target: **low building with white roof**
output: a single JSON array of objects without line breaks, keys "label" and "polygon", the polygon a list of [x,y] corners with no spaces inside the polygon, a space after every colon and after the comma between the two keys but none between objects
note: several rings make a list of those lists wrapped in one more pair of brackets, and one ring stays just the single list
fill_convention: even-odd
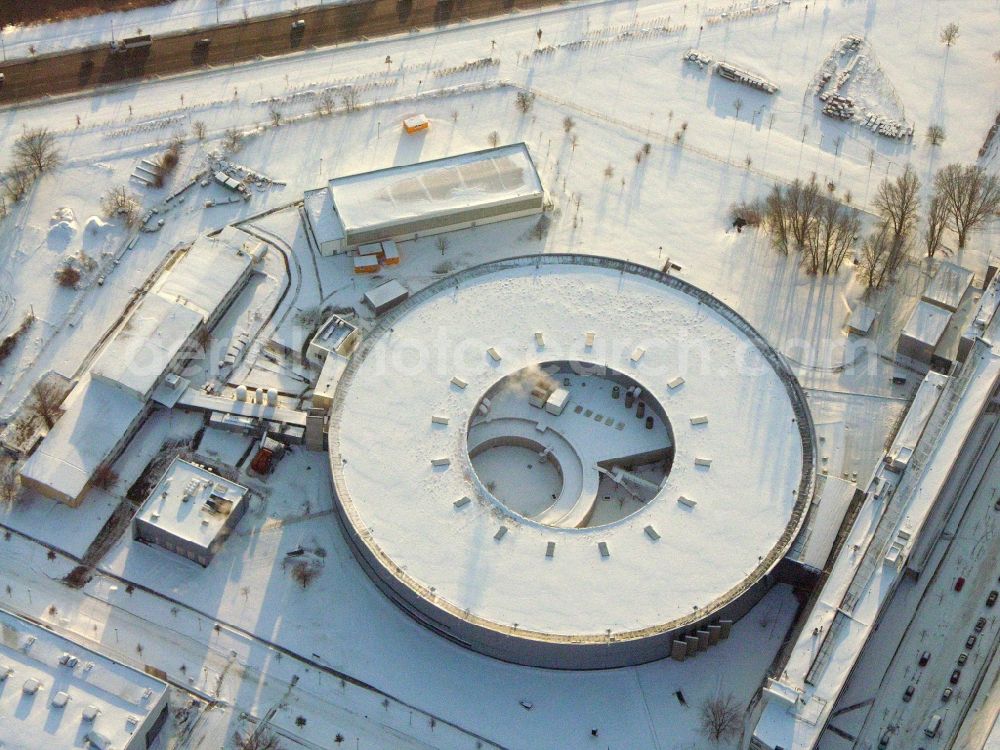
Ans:
[{"label": "low building with white roof", "polygon": [[921,299],[951,312],[955,312],[959,307],[963,299],[972,287],[974,273],[970,270],[946,261],[941,261],[938,265],[937,271],[923,292]]},{"label": "low building with white roof", "polygon": [[951,319],[951,312],[934,304],[920,300],[904,326],[897,343],[897,354],[922,364],[929,365],[935,350]]},{"label": "low building with white roof", "polygon": [[148,405],[132,393],[87,375],[73,390],[63,404],[63,414],[22,467],[20,473],[22,484],[46,496],[72,506],[79,505],[98,468],[113,461],[137,429]]},{"label": "low building with white roof", "polygon": [[188,558],[203,566],[207,566],[246,511],[249,491],[246,487],[226,479],[203,467],[176,457],[133,519],[133,538],[151,543]]},{"label": "low building with white roof", "polygon": [[156,739],[168,715],[168,686],[161,680],[115,661],[28,621],[0,611],[0,626],[4,635],[0,642],[0,747],[14,749],[70,750],[89,747],[110,750],[146,750]]},{"label": "low building with white roof", "polygon": [[200,237],[189,249],[175,254],[148,294],[112,337],[92,366],[63,403],[65,411],[19,472],[25,485],[53,499],[76,507],[89,487],[98,468],[113,461],[140,425],[151,397],[160,385],[164,385],[166,403],[177,403],[185,379],[173,377],[173,382],[166,382],[194,351],[190,344],[201,329],[213,327],[245,285],[261,252],[258,242],[230,226],[214,237]]},{"label": "low building with white roof", "polygon": [[92,366],[91,373],[93,377],[130,393],[139,399],[145,400],[168,372],[172,371],[191,354],[185,347],[191,342],[204,318],[198,312],[155,295],[145,297],[123,326],[110,341]]},{"label": "low building with white roof", "polygon": [[389,239],[400,241],[541,213],[544,201],[544,191],[526,145],[518,143],[495,148],[332,179],[325,189],[309,191],[304,196],[304,213],[316,244],[323,255]]},{"label": "low building with white roof", "polygon": [[185,252],[177,254],[166,271],[154,285],[152,291],[165,299],[192,309],[200,314],[208,327],[212,327],[242,288],[250,276],[255,256],[254,249],[258,243],[233,227],[228,227],[216,236],[201,236]]}]

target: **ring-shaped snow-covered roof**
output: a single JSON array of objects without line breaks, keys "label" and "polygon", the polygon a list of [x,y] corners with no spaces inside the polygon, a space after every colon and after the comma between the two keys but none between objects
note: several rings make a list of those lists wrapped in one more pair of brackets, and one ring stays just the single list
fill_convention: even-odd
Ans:
[{"label": "ring-shaped snow-covered roof", "polygon": [[[329,435],[333,479],[341,520],[367,571],[406,610],[471,647],[502,637],[526,642],[526,654],[544,643],[589,644],[647,638],[699,622],[740,596],[775,566],[794,539],[813,491],[813,428],[800,387],[781,359],[741,317],[718,300],[679,279],[630,263],[596,256],[548,255],[509,259],[469,269],[421,291],[381,319],[354,354],[334,396]],[[671,422],[676,443],[672,468],[656,497],[633,515],[598,528],[552,528],[507,511],[479,482],[468,455],[466,428],[481,395],[503,375],[552,359],[604,365],[632,377],[661,403]],[[479,649],[529,664],[534,658],[491,646]]]}]

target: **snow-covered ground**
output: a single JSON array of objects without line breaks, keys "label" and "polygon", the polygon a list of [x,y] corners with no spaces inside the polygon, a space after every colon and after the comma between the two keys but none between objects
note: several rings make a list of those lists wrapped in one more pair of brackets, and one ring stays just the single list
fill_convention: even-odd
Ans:
[{"label": "snow-covered ground", "polygon": [[[527,142],[553,205],[548,232],[533,237],[534,220],[522,220],[451,234],[442,250],[433,238],[402,244],[403,264],[368,280],[352,275],[348,258],[311,256],[294,207],[250,222],[289,250],[289,268],[273,262],[251,299],[241,299],[215,335],[224,341],[241,329],[295,332],[297,314],[320,304],[355,307],[370,284],[396,277],[413,291],[454,270],[501,256],[564,250],[611,255],[660,268],[670,260],[683,278],[727,301],[787,357],[806,389],[836,477],[866,476],[918,378],[893,386],[892,350],[929,268],[917,258],[896,286],[867,300],[881,314],[870,339],[847,339],[843,325],[863,294],[849,263],[834,277],[807,276],[794,257],[780,256],[758,232],[728,230],[730,204],[760,196],[775,182],[816,174],[867,211],[878,181],[912,163],[925,184],[944,163],[974,161],[1000,101],[995,52],[996,4],[931,0],[780,5],[779,10],[715,23],[711,10],[678,0],[568,6],[95,92],[90,95],[0,111],[0,155],[26,126],[54,129],[66,163],[40,181],[0,224],[0,334],[7,335],[31,309],[38,318],[0,370],[0,420],[11,420],[35,380],[50,369],[70,377],[172,247],[199,234],[297,200],[330,177],[487,147],[492,142]],[[335,700],[305,668],[250,637],[197,630],[217,619],[378,687],[410,705],[511,747],[588,747],[592,727],[600,729],[599,747],[701,748],[696,713],[703,697],[730,690],[745,705],[781,643],[796,603],[787,589],[777,589],[739,625],[729,643],[683,664],[664,662],[604,673],[557,673],[500,664],[438,639],[395,609],[364,577],[334,526],[325,455],[295,451],[258,491],[250,512],[211,567],[203,571],[167,552],[120,539],[100,565],[179,601],[171,606],[138,590],[127,596],[98,574],[82,595],[52,582],[72,567],[13,537],[0,551],[12,588],[7,602],[37,615],[56,602],[62,628],[94,632],[104,647],[132,655],[141,641],[144,660],[209,693],[229,659],[236,659],[219,691],[242,709],[260,715],[281,698],[295,672],[304,686],[278,715],[280,727],[325,747],[336,730],[386,747],[414,741],[442,745],[443,728],[398,703],[368,705],[365,691]],[[808,86],[824,59],[845,34],[865,34],[892,89],[918,133],[912,143],[882,138],[859,126],[824,118]],[[84,551],[123,493],[167,438],[193,438],[200,418],[157,412],[116,465],[122,479],[112,494],[93,492],[76,511],[33,497],[3,516],[3,523],[77,555]],[[204,207],[229,197],[221,185],[196,186],[158,214],[165,224],[112,262],[130,237],[118,223],[84,229],[108,186],[126,184],[151,208],[200,172],[230,127],[253,132],[233,160],[285,183],[254,191],[251,201]],[[691,46],[759,73],[780,87],[773,97],[708,74],[680,59]],[[176,176],[161,190],[148,190],[129,178],[140,159],[154,157],[177,134],[186,144]],[[291,581],[280,560],[298,545],[326,550],[322,575],[305,591]],[[60,288],[51,277],[62,258],[81,251],[100,266],[75,291]],[[981,276],[1000,243],[995,223],[953,258]],[[198,450],[230,463],[243,456],[247,443],[209,430]],[[414,138],[401,134],[400,119],[418,111],[431,118],[431,130]],[[962,31],[948,52],[937,40],[941,27],[952,20]],[[286,283],[291,290],[270,322],[256,319],[254,311],[274,304]],[[137,616],[149,620],[124,637],[105,626]],[[935,149],[922,138],[928,124],[942,124],[947,140]],[[314,112],[324,90],[330,90],[339,111],[322,118]],[[533,109],[522,115],[513,105],[518,90],[536,93]],[[258,357],[257,375],[295,383],[294,372],[274,372]],[[30,38],[19,30],[4,33],[7,54]],[[356,90],[358,109],[345,111],[342,96],[347,85]],[[79,21],[80,33],[101,34],[98,20]],[[211,3],[190,1],[191,13],[214,11]],[[48,29],[35,32],[38,39],[73,34]],[[205,140],[194,137],[196,122],[205,122]],[[491,56],[500,63],[463,66]],[[673,694],[682,688],[687,709]]]}]

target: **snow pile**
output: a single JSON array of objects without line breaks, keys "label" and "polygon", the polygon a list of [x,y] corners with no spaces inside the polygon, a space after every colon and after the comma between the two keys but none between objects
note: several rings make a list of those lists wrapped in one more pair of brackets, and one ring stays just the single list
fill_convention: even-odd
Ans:
[{"label": "snow pile", "polygon": [[72,210],[66,207],[61,207],[54,212],[49,221],[50,226],[48,234],[48,241],[50,246],[54,247],[65,248],[77,233],[79,228],[76,222],[74,214]]},{"label": "snow pile", "polygon": [[111,225],[96,216],[91,216],[85,221],[84,230],[86,234],[97,235],[106,232]]}]

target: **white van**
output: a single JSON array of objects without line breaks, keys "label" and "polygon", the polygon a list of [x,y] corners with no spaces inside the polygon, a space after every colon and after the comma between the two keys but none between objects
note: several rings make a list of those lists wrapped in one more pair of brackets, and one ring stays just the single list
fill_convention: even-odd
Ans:
[{"label": "white van", "polygon": [[935,714],[931,718],[927,726],[924,731],[926,736],[932,738],[936,736],[939,730],[939,728],[942,722],[942,716]]}]

